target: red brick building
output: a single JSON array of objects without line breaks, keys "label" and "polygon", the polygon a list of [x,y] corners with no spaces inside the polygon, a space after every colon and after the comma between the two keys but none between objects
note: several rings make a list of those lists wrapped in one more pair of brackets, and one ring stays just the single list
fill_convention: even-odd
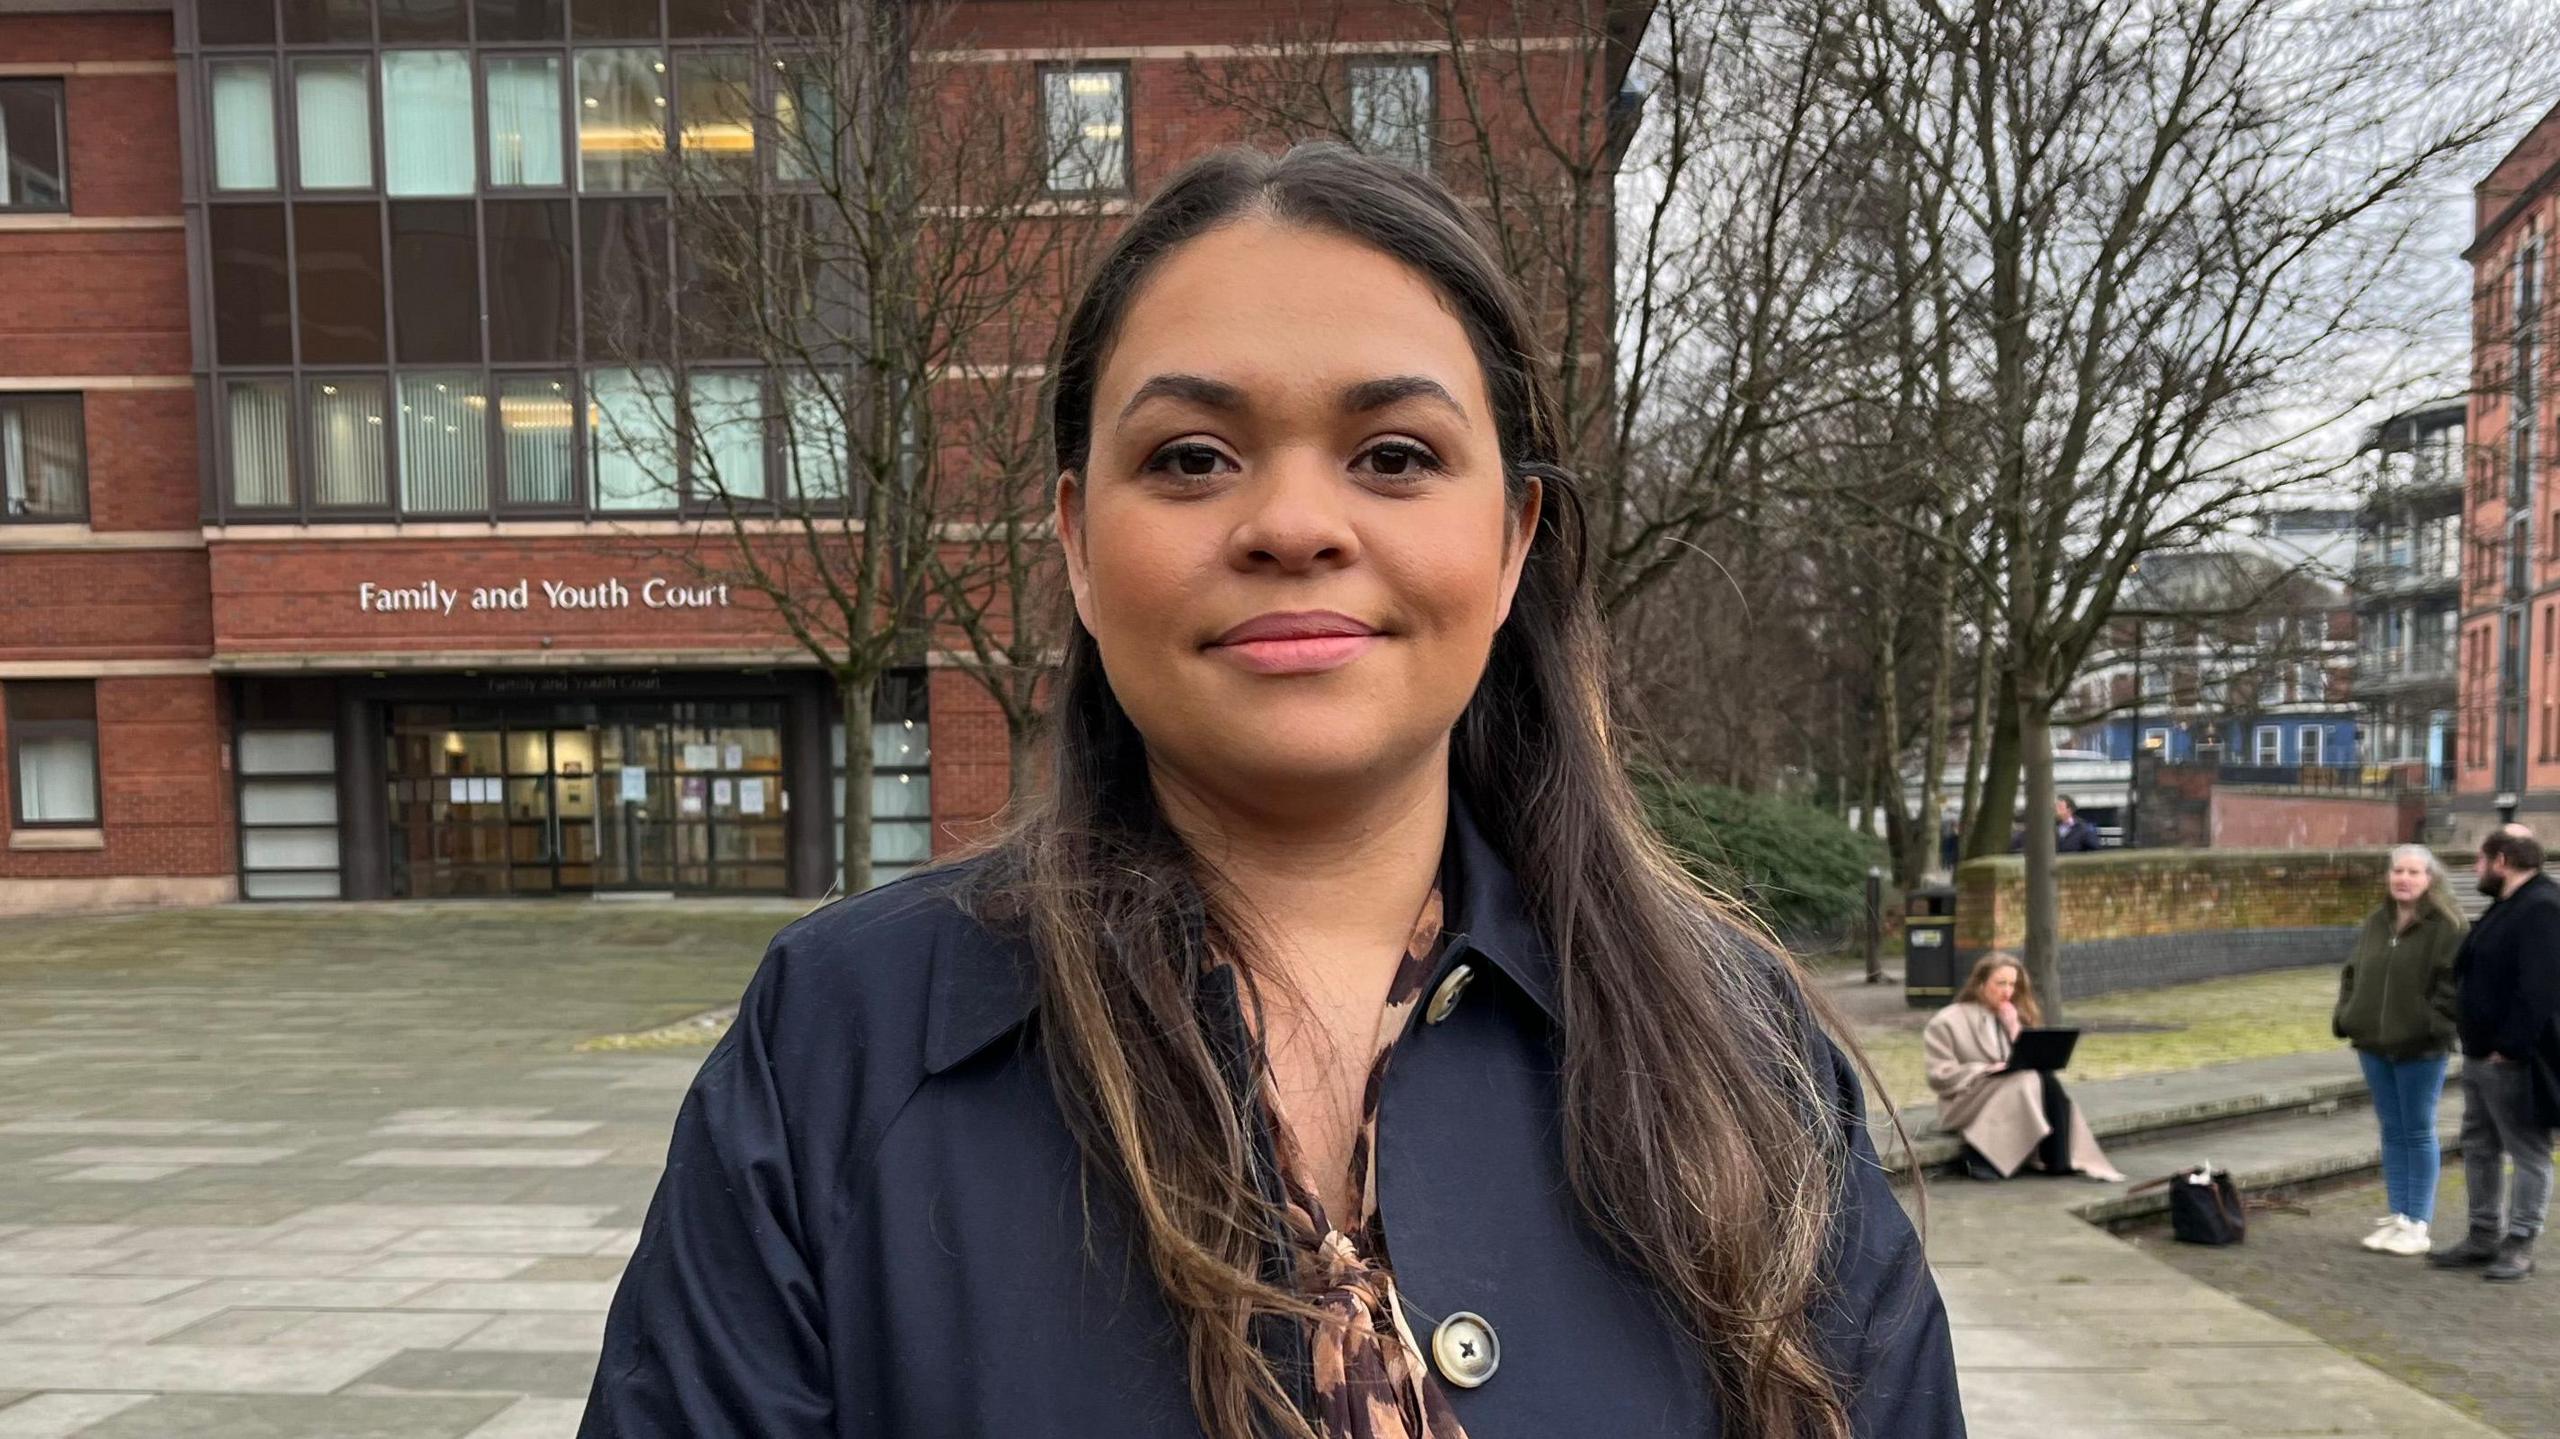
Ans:
[{"label": "red brick building", "polygon": [[2560,488],[2550,483],[2560,442],[2560,395],[2555,395],[2543,344],[2549,299],[2560,263],[2560,109],[2545,116],[2476,187],[2475,238],[2465,254],[2473,267],[2473,356],[2468,418],[2459,666],[2457,823],[2466,842],[2508,812],[2546,825],[2560,814],[2560,501]]},{"label": "red brick building", "polygon": [[[727,0],[21,0],[0,9],[0,482],[1,913],[117,904],[650,890],[823,894],[835,877],[843,737],[828,680],[766,607],[665,561],[702,523],[596,435],[631,376],[594,341],[599,306],[630,301],[624,237],[664,233],[635,151],[665,151],[722,88],[756,89]],[[1090,4],[970,0],[940,61],[1021,71],[1022,91],[1122,145],[1081,183],[1134,199],[1201,149],[1258,132],[1186,81],[1202,56],[1263,54],[1304,12],[1264,0]],[[943,654],[917,653],[877,697],[874,855],[884,875],[958,842],[1005,799],[1007,736],[993,699]],[[1379,0],[1333,15],[1312,48],[1346,91],[1349,140],[1433,163],[1431,132],[1459,108],[1444,89],[1447,33],[1428,9]],[[1557,66],[1546,108],[1607,107],[1612,119],[1642,9],[1613,5],[1510,43]],[[750,157],[770,135],[734,127]]]}]

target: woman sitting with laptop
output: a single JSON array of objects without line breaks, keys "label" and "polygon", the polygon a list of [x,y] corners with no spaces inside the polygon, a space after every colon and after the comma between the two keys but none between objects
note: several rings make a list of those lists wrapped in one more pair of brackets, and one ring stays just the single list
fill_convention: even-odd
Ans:
[{"label": "woman sitting with laptop", "polygon": [[2033,1159],[2042,1172],[2055,1175],[2076,1173],[2111,1183],[2125,1178],[2109,1164],[2086,1122],[2065,1094],[2057,1073],[2068,1047],[2051,1044],[2077,1032],[2035,1030],[2042,1014],[2022,964],[2012,955],[1994,952],[1978,961],[1955,1001],[1929,1019],[1924,1036],[1925,1076],[1939,1103],[1939,1125],[1964,1137],[1963,1168],[1970,1177],[1986,1180],[2006,1179]]}]

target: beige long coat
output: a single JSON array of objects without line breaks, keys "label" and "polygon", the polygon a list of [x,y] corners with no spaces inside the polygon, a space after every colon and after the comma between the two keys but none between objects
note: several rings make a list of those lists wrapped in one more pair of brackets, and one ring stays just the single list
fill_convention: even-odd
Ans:
[{"label": "beige long coat", "polygon": [[[2035,1073],[1993,1074],[2008,1060],[2010,1042],[1995,1011],[1979,1004],[1961,1001],[1934,1014],[1923,1033],[1927,1081],[1938,1099],[1940,1128],[1957,1132],[2004,1175],[2015,1173],[2050,1132],[2039,1079]],[[2104,1180],[2122,1178],[2104,1156],[2077,1103],[2070,1108],[2072,1167]]]}]

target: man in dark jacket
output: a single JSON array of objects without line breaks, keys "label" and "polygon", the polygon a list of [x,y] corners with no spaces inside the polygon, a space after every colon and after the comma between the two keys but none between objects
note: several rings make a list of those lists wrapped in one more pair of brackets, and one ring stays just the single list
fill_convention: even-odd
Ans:
[{"label": "man in dark jacket", "polygon": [[[2509,824],[2485,838],[2478,857],[2479,888],[2496,900],[2472,930],[2457,961],[2459,992],[2458,1034],[2465,1061],[2461,1078],[2465,1109],[2461,1134],[2470,1216],[2468,1233],[2460,1245],[2431,1257],[2442,1268],[2485,1267],[2485,1279],[2519,1281],[2533,1271],[2532,1248],[2546,1218],[2553,1176],[2552,1131],[2536,1110],[2533,1073],[2547,1031],[2560,1011],[2560,886],[2543,874],[2544,848],[2523,826]],[[2513,1165],[2502,1217],[2502,1158]]]},{"label": "man in dark jacket", "polygon": [[[2060,854],[2095,852],[2101,848],[2101,839],[2095,826],[2077,815],[2075,802],[2070,796],[2058,796],[2055,804],[2056,852]],[[2013,837],[2012,852],[2022,852],[2025,846],[2025,834],[2021,832]]]}]

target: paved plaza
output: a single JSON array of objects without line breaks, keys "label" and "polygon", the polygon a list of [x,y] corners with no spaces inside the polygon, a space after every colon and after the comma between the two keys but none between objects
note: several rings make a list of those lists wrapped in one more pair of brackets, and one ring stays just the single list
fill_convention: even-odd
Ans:
[{"label": "paved plaza", "polygon": [[[2249,1243],[2235,1249],[2206,1249],[2172,1243],[2162,1234],[2145,1232],[2137,1242],[2181,1270],[2291,1323],[2511,1434],[2522,1436],[2560,1434],[2560,1265],[2546,1242],[2542,1271],[2530,1283],[2485,1285],[2474,1271],[2447,1274],[2418,1263],[2374,1256],[2356,1246],[2372,1218],[2389,1210],[2378,1183],[2317,1195],[2299,1213],[2274,1212],[2252,1217]],[[2450,1165],[2437,1202],[2438,1245],[2453,1243],[2466,1227],[2459,1159]]]},{"label": "paved plaza", "polygon": [[[0,1439],[566,1439],[589,1383],[603,1312],[661,1164],[670,1117],[703,1049],[579,1050],[580,1039],[659,1027],[733,999],[770,934],[796,912],[780,904],[548,903],[225,909],[0,925]],[[1932,1185],[1927,1219],[1978,1439],[2155,1439],[2155,1435],[2494,1439],[2494,1430],[2358,1356],[2366,1346],[2274,1301],[2266,1313],[2242,1279],[2115,1239],[2071,1211],[2114,1191],[2063,1181]],[[2116,1150],[2128,1171],[2155,1174],[2199,1156],[2306,1164],[2371,1141],[2369,1118],[2347,1112],[2287,1119],[2258,1135],[2185,1136]],[[2221,1093],[2333,1084],[2352,1064],[2335,1052],[2088,1088],[2092,1116],[2211,1105]],[[2279,1260],[2284,1231],[2235,1261]],[[2340,1303],[2363,1274],[2339,1270]]]},{"label": "paved plaza", "polygon": [[255,908],[0,924],[0,1401],[0,1439],[80,1434],[85,1439],[553,1439],[571,1434],[591,1375],[603,1312],[661,1163],[673,1107],[703,1052],[575,1053],[580,1037],[654,1026],[733,998],[770,934],[796,912],[782,906],[564,903],[313,910]]}]

